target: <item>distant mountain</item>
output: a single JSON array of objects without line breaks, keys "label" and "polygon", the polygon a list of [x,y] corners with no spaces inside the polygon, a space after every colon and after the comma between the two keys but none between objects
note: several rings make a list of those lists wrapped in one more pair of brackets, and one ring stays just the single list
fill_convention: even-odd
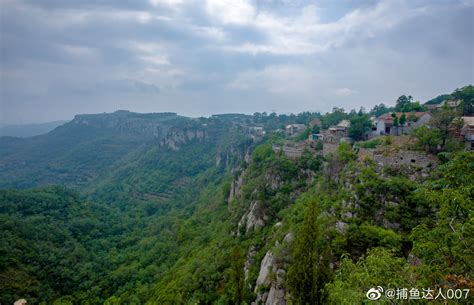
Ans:
[{"label": "distant mountain", "polygon": [[436,105],[440,104],[445,101],[447,100],[451,100],[452,99],[452,95],[448,94],[442,94],[444,95],[440,95],[435,98],[432,99],[426,102],[425,105]]},{"label": "distant mountain", "polygon": [[[217,150],[228,142],[226,136],[231,134],[231,122],[220,119],[195,119],[179,116],[175,113],[157,113],[143,114],[124,111],[119,111],[112,113],[76,115],[74,119],[44,135],[28,138],[18,138],[6,137],[0,138],[0,187],[13,187],[22,188],[58,184],[76,187],[87,187],[99,182],[106,177],[112,179],[116,169],[127,168],[129,177],[134,170],[148,170],[157,166],[161,172],[171,170],[165,175],[167,179],[159,180],[165,184],[170,182],[170,177],[202,170],[215,162]],[[135,162],[142,162],[133,169],[128,166]],[[189,158],[191,163],[186,165],[183,158]],[[192,149],[195,153],[202,152],[194,156],[188,153]],[[176,165],[172,170],[170,165]]]},{"label": "distant mountain", "polygon": [[56,121],[43,123],[33,124],[10,125],[0,124],[0,137],[3,136],[18,137],[22,138],[35,136],[47,133],[59,126],[61,126],[69,121]]}]

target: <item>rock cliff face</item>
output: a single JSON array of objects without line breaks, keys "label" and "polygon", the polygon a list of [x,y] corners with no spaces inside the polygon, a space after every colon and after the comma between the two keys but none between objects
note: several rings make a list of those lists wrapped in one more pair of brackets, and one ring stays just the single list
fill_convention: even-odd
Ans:
[{"label": "rock cliff face", "polygon": [[245,227],[245,232],[247,233],[253,229],[261,228],[261,227],[265,226],[266,222],[268,219],[267,215],[264,214],[260,206],[261,205],[259,201],[253,201],[250,206],[249,210],[242,217],[238,225],[238,232],[241,233],[241,228]]},{"label": "rock cliff face", "polygon": [[163,139],[161,140],[160,145],[171,149],[175,151],[179,150],[180,145],[192,140],[197,139],[201,140],[207,137],[206,131],[197,129],[193,129],[183,130],[175,129],[169,131]]},{"label": "rock cliff face", "polygon": [[257,279],[256,282],[255,292],[257,292],[258,288],[263,285],[269,285],[270,283],[270,278],[269,276],[270,272],[273,268],[273,253],[270,251],[268,251],[262,260],[260,266],[260,271]]},{"label": "rock cliff face", "polygon": [[245,171],[243,171],[236,179],[232,180],[228,199],[228,203],[231,203],[233,199],[239,196],[241,191],[241,187],[243,183],[243,178],[245,174]]},{"label": "rock cliff face", "polygon": [[189,141],[196,139],[202,140],[208,137],[208,133],[205,126],[192,119],[181,117],[173,113],[139,114],[126,111],[119,111],[109,114],[77,115],[70,124],[78,126],[85,126],[105,131],[110,130],[117,132],[132,135],[144,139],[160,141],[160,146],[169,148],[175,151],[179,150],[180,146]]},{"label": "rock cliff face", "polygon": [[257,294],[257,299],[251,304],[281,305],[287,305],[286,296],[286,291],[284,287],[284,279],[286,271],[277,266],[275,257],[271,251],[268,251],[261,262],[259,274],[256,283],[254,292]]},{"label": "rock cliff face", "polygon": [[72,126],[80,126],[98,129],[101,130],[109,130],[122,133],[133,134],[144,138],[153,139],[160,139],[166,136],[171,126],[180,121],[192,123],[192,120],[180,117],[174,113],[140,114],[122,110],[110,113],[87,115],[76,115],[74,119],[69,123]]},{"label": "rock cliff face", "polygon": [[124,134],[145,140],[159,141],[160,146],[168,148],[177,151],[181,145],[189,141],[196,139],[202,140],[208,137],[208,133],[205,126],[194,120],[189,118],[180,117],[174,113],[162,113],[142,114],[125,111],[119,111],[111,113],[88,115],[78,115],[70,122],[70,126],[84,127],[103,132],[111,131],[120,134]]},{"label": "rock cliff face", "polygon": [[269,174],[268,172],[265,178],[270,189],[274,191],[281,187],[283,185],[284,181],[282,181],[281,177],[270,172]]}]

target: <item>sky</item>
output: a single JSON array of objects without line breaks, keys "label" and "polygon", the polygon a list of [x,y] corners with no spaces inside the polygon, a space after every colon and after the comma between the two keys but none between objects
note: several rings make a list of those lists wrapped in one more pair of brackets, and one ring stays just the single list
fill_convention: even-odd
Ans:
[{"label": "sky", "polygon": [[398,96],[407,94],[422,102],[474,82],[474,1],[372,0],[324,0],[314,1],[292,0],[71,0],[0,0],[0,123],[7,124],[37,123],[72,118],[75,114],[110,112],[121,109],[139,112],[157,112],[170,111],[193,117],[222,113],[250,113],[258,112],[297,113],[303,111],[329,112],[334,106],[349,110],[364,106],[367,110],[379,103],[394,104]]}]

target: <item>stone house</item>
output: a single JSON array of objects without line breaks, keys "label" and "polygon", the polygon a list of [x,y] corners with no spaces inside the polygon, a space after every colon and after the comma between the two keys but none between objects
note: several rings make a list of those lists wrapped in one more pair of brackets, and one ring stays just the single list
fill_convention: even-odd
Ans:
[{"label": "stone house", "polygon": [[296,143],[288,142],[282,145],[272,144],[272,148],[276,153],[281,152],[287,157],[291,159],[295,159],[300,158],[304,151],[307,147],[305,142]]},{"label": "stone house", "polygon": [[396,115],[399,120],[404,113],[406,117],[406,123],[398,126],[394,126],[394,119],[391,113],[387,113],[380,116],[375,120],[375,129],[371,131],[373,136],[384,135],[399,135],[410,132],[414,128],[424,125],[431,119],[430,113],[426,112],[409,112],[407,113],[397,112]]},{"label": "stone house", "polygon": [[309,123],[311,124],[309,124],[312,129],[315,126],[321,127],[322,125],[321,120],[317,118],[315,119],[314,119]]},{"label": "stone house", "polygon": [[261,126],[253,126],[249,127],[249,130],[252,135],[260,136],[264,136],[266,132],[265,132],[263,127]]},{"label": "stone house", "polygon": [[337,139],[348,136],[348,129],[350,126],[350,121],[346,120],[343,120],[334,126],[332,126],[325,132],[325,136],[330,136]]},{"label": "stone house", "polygon": [[308,136],[308,140],[313,141],[322,141],[324,138],[325,137],[321,134],[311,134]]},{"label": "stone house", "polygon": [[287,125],[285,129],[287,134],[289,135],[293,135],[305,130],[306,129],[306,125],[302,124],[289,124],[291,125]]},{"label": "stone house", "polygon": [[463,137],[466,143],[467,148],[471,150],[474,150],[474,117],[462,117],[464,124],[461,130],[461,134]]}]

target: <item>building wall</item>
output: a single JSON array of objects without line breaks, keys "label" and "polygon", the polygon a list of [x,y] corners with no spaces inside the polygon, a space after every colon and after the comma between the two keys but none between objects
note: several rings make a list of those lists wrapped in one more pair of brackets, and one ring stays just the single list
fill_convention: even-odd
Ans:
[{"label": "building wall", "polygon": [[419,127],[428,123],[428,122],[431,118],[431,115],[427,113],[425,114],[419,118],[416,122],[412,122],[411,126],[414,128]]},{"label": "building wall", "polygon": [[337,142],[337,144],[333,143],[328,143],[324,142],[323,145],[323,156],[326,156],[332,153],[335,153],[339,145]]}]

